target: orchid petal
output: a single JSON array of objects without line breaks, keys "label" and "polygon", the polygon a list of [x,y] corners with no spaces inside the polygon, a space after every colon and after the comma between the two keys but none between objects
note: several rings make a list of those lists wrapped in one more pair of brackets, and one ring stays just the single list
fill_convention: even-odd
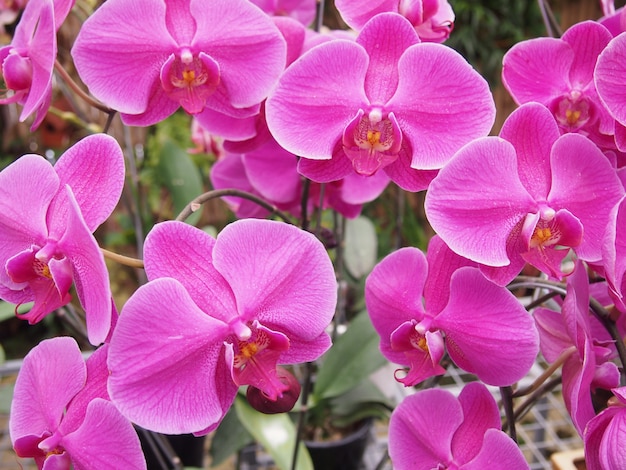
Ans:
[{"label": "orchid petal", "polygon": [[532,318],[517,299],[505,288],[497,286],[484,278],[477,268],[462,267],[452,275],[449,304],[433,320],[433,327],[443,330],[446,334],[446,343],[449,355],[456,364],[463,369],[478,376],[480,380],[487,384],[497,386],[507,386],[513,384],[527,374],[535,360],[539,347],[539,337]]},{"label": "orchid petal", "polygon": [[623,77],[626,76],[626,61],[623,59],[626,54],[626,34],[620,34],[610,42],[600,55],[599,55],[595,71],[595,84],[600,97],[610,113],[620,124],[626,125],[626,90],[623,86]]},{"label": "orchid petal", "polygon": [[336,280],[331,262],[322,244],[311,234],[281,222],[250,219],[228,225],[220,232],[213,250],[214,267],[223,275],[234,293],[240,318],[247,320],[255,318],[267,327],[283,332],[289,337],[298,337],[305,340],[313,340],[324,330],[332,318],[335,309],[337,290]]},{"label": "orchid petal", "polygon": [[208,5],[202,0],[190,0],[191,13],[197,24],[197,32],[190,46],[204,51],[219,64],[221,85],[228,93],[230,103],[237,108],[244,108],[261,102],[267,95],[284,69],[286,60],[286,43],[271,19],[246,0],[214,0]]},{"label": "orchid petal", "polygon": [[2,244],[0,251],[0,284],[10,288],[24,288],[15,284],[9,277],[5,268],[7,261],[18,253],[31,248],[32,244],[44,245],[48,232],[46,221],[46,214],[51,201],[59,186],[58,178],[51,165],[38,155],[25,155],[0,172],[0,230],[2,234]]},{"label": "orchid petal", "polygon": [[437,467],[441,463],[445,465],[452,461],[451,445],[454,432],[463,421],[463,414],[461,406],[456,398],[448,391],[440,389],[427,389],[406,397],[396,408],[392,414],[389,425],[389,453],[395,469],[430,470]]},{"label": "orchid petal", "polygon": [[610,163],[594,143],[579,134],[567,134],[560,137],[553,146],[551,158],[553,181],[548,200],[553,209],[565,208],[580,220],[584,228],[582,243],[575,249],[578,256],[585,261],[592,262],[600,261],[602,242],[610,211],[624,194],[624,189]]},{"label": "orchid petal", "polygon": [[[59,177],[61,187],[67,184],[71,187],[83,217],[91,233],[108,218],[119,201],[124,183],[124,158],[120,147],[115,139],[105,134],[98,134],[84,138],[67,150],[56,163],[54,167]],[[48,223],[54,223],[53,219]]]},{"label": "orchid petal", "polygon": [[59,241],[59,247],[70,261],[72,266],[77,294],[85,311],[89,341],[95,346],[105,341],[111,326],[111,295],[108,271],[101,251],[95,239],[83,219],[79,208],[70,188],[66,185],[65,205],[68,209],[67,231]]},{"label": "orchid petal", "polygon": [[[77,430],[65,436],[62,440],[62,445],[70,455],[75,468],[80,469],[103,468],[122,468],[130,470],[141,470],[147,467],[138,437],[131,423],[125,418],[120,413],[110,401],[97,398],[89,403],[84,421]],[[97,431],[97,439],[93,438]]]},{"label": "orchid petal", "polygon": [[421,321],[425,315],[421,300],[428,270],[427,259],[419,249],[407,247],[399,250],[387,256],[377,264],[367,278],[365,285],[365,298],[367,309],[373,324],[381,339],[381,349],[387,358],[395,362],[403,364],[406,360],[403,353],[393,353],[391,347],[391,336],[398,326],[407,321],[414,320]]},{"label": "orchid petal", "polygon": [[[492,266],[505,266],[509,264],[507,245],[509,237],[517,225],[536,205],[533,199],[522,185],[517,176],[517,161],[514,147],[508,142],[497,137],[480,138],[461,149],[432,182],[426,196],[425,208],[428,219],[435,230],[453,251],[476,262]],[[502,187],[507,187],[507,198],[502,199]]]},{"label": "orchid petal", "polygon": [[68,337],[57,337],[52,339],[43,341],[26,355],[15,385],[15,394],[12,402],[9,426],[11,438],[18,455],[22,455],[21,447],[33,438],[40,438],[55,431],[60,423],[66,408],[73,396],[77,394],[84,385],[86,378],[85,364],[75,339]]},{"label": "orchid petal", "polygon": [[561,134],[553,115],[546,107],[537,103],[528,103],[515,110],[506,120],[500,133],[500,137],[512,143],[515,148],[517,157],[518,174],[521,182],[531,195],[537,200],[545,199],[550,190],[551,180],[550,155],[552,146]]},{"label": "orchid petal", "polygon": [[487,83],[457,52],[443,45],[430,43],[421,43],[410,47],[402,56],[398,64],[399,81],[397,91],[387,104],[386,108],[393,110],[402,130],[404,137],[408,139],[413,150],[412,167],[418,169],[438,169],[448,162],[456,151],[473,139],[487,135],[493,124],[495,117],[495,105]]},{"label": "orchid petal", "polygon": [[504,55],[503,62],[502,80],[505,87],[511,94],[516,103],[521,104],[533,101],[548,104],[555,96],[560,96],[570,91],[570,86],[568,82],[569,72],[574,60],[574,52],[569,44],[560,39],[552,38],[536,38],[520,42],[515,45]]},{"label": "orchid petal", "polygon": [[145,269],[149,280],[166,277],[173,277],[183,285],[197,306],[213,317],[228,322],[237,312],[232,291],[227,282],[214,266],[213,255],[215,240],[206,233],[190,225],[176,221],[168,221],[156,224],[146,237],[144,249]]},{"label": "orchid petal", "polygon": [[623,468],[626,464],[626,449],[624,449],[623,443],[626,438],[626,413],[617,413],[608,424],[602,438],[602,442],[600,448],[600,452],[601,460],[603,464],[603,468]]},{"label": "orchid petal", "polygon": [[431,315],[435,315],[441,311],[445,307],[448,302],[450,293],[450,282],[452,274],[461,267],[466,266],[470,266],[477,267],[477,264],[454,253],[438,235],[434,235],[429,242],[427,253],[427,261],[429,268],[428,279],[424,287],[424,299],[426,307]]},{"label": "orchid petal", "polygon": [[311,159],[329,159],[333,154],[336,142],[341,138],[344,128],[352,120],[359,109],[367,106],[368,102],[364,89],[364,82],[369,60],[365,50],[353,41],[337,40],[322,44],[304,55],[284,72],[274,90],[267,99],[266,108],[268,126],[279,144],[291,153]]},{"label": "orchid petal", "polygon": [[464,386],[458,398],[463,410],[464,420],[454,434],[452,442],[452,451],[456,461],[460,463],[468,462],[477,456],[485,438],[485,433],[490,429],[501,429],[500,413],[494,398],[489,391],[482,383],[472,382]]},{"label": "orchid petal", "polygon": [[[324,160],[318,160],[306,158],[299,159],[297,169],[299,173],[317,183],[326,183],[340,180],[355,172],[354,171],[352,163],[343,150],[339,143],[336,151],[333,155],[333,158]],[[362,178],[369,178],[364,176]]]},{"label": "orchid petal", "polygon": [[399,78],[399,71],[397,65],[401,57],[409,47],[420,42],[416,32],[410,23],[403,17],[393,13],[385,13],[372,18],[364,27],[355,41],[365,49],[370,59],[365,79],[365,91],[371,103],[387,103],[397,89]]},{"label": "orchid petal", "polygon": [[374,200],[380,196],[389,183],[389,179],[385,170],[368,177],[360,175],[355,172],[351,172],[342,179],[341,200],[348,204],[355,205],[360,205]]},{"label": "orchid petal", "polygon": [[82,26],[72,49],[72,56],[78,73],[93,95],[111,107],[123,113],[132,114],[140,114],[147,110],[152,89],[159,80],[159,70],[169,55],[177,50],[177,45],[166,28],[166,2],[154,2],[150,0],[124,0],[107,2],[98,8],[96,13],[88,18]]},{"label": "orchid petal", "polygon": [[335,3],[337,9],[348,26],[356,30],[360,30],[366,24],[368,20],[380,13],[395,11],[397,14],[399,1],[395,0],[336,0]]},{"label": "orchid petal", "polygon": [[573,61],[569,73],[569,78],[572,88],[580,90],[587,87],[591,84],[593,88],[593,75],[598,57],[608,44],[613,37],[609,31],[602,25],[596,21],[588,20],[575,24],[566,31],[561,38],[564,42],[568,43],[574,52]]},{"label": "orchid petal", "polygon": [[[31,60],[32,68],[32,82],[20,116],[20,121],[24,121],[30,114],[49,103],[48,98],[52,82],[54,63],[57,48],[53,6],[50,0],[39,2],[34,2],[31,8],[41,8],[36,22],[28,25],[34,28],[32,39],[28,40],[28,54]],[[20,21],[20,25],[24,22],[24,18]],[[26,9],[30,8],[27,3]]]},{"label": "orchid petal", "polygon": [[516,443],[510,437],[500,430],[492,429],[488,429],[485,434],[483,443],[476,458],[464,465],[459,467],[460,470],[482,470],[488,468],[525,469],[530,468],[522,452]]},{"label": "orchid petal", "polygon": [[[223,342],[228,333],[228,325],[211,317],[199,309],[183,286],[176,280],[169,278],[158,278],[139,288],[128,301],[121,312],[109,349],[108,365],[111,372],[109,380],[109,392],[113,401],[121,412],[132,421],[145,428],[169,434],[189,433],[202,430],[219,422],[232,403],[237,389],[230,379],[217,381],[219,366],[224,361]],[[215,400],[216,395],[222,399]]]}]

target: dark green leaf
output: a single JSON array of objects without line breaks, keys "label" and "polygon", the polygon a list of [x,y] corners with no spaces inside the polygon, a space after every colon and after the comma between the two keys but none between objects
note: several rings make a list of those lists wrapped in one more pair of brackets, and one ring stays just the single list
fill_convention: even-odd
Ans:
[{"label": "dark green leaf", "polygon": [[317,375],[314,391],[314,402],[321,399],[335,397],[344,393],[356,386],[387,362],[379,350],[379,337],[372,325],[367,312],[363,311],[356,316],[350,323],[346,332],[337,339],[329,351],[325,354]]}]

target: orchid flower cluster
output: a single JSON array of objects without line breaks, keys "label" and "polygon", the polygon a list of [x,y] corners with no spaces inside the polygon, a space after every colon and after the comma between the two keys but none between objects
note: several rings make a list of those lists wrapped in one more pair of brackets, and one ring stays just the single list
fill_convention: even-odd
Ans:
[{"label": "orchid flower cluster", "polygon": [[[447,0],[336,0],[334,5],[349,30],[320,29],[324,3],[313,0],[107,0],[87,15],[73,41],[71,58],[80,86],[58,58],[57,33],[78,9],[73,0],[27,0],[10,43],[0,49],[4,105],[17,104],[33,133],[43,124],[60,80],[78,97],[108,117],[104,126],[73,144],[53,163],[38,154],[22,155],[0,172],[0,299],[16,305],[16,315],[33,324],[73,302],[84,312],[86,339],[95,350],[86,360],[72,336],[44,340],[25,357],[16,383],[10,418],[11,441],[18,456],[34,458],[39,468],[146,468],[136,428],[158,433],[207,435],[219,426],[244,385],[249,403],[265,413],[284,413],[296,406],[302,386],[291,365],[316,362],[332,347],[342,292],[338,287],[341,241],[322,237],[323,213],[353,220],[389,187],[408,192],[425,192],[424,212],[435,233],[425,251],[410,245],[385,254],[365,279],[363,295],[372,326],[380,337],[380,353],[398,369],[391,378],[413,391],[393,410],[389,423],[389,455],[395,469],[523,469],[529,467],[516,442],[514,401],[546,385],[537,381],[530,391],[518,386],[541,354],[550,374],[560,370],[564,403],[585,446],[587,469],[626,469],[626,345],[626,172],[626,12],[603,0],[605,18],[576,23],[561,36],[530,39],[514,45],[503,58],[502,82],[519,107],[508,116],[498,135],[490,135],[497,110],[488,83],[459,53],[442,43],[453,33],[454,13]],[[175,114],[192,116],[195,149],[217,157],[206,179],[214,190],[199,196],[174,220],[158,221],[148,232],[134,266],[144,269],[146,281],[122,304],[113,296],[106,259],[130,262],[103,248],[95,231],[113,216],[127,184],[125,153],[112,132],[117,114],[123,128],[154,126]],[[214,236],[184,221],[215,193],[221,194],[237,218]],[[458,396],[433,386],[451,363],[476,377]],[[501,389],[504,420],[492,391]],[[523,303],[520,291],[533,298]]]}]

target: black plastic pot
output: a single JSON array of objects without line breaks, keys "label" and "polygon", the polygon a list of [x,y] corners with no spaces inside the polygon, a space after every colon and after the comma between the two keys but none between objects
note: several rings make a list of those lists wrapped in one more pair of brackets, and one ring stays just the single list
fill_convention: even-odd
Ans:
[{"label": "black plastic pot", "polygon": [[371,430],[373,426],[373,420],[370,419],[363,422],[362,426],[358,428],[355,432],[339,440],[333,441],[305,441],[305,444],[311,456],[315,470],[358,470],[363,459],[364,453],[371,435]]}]

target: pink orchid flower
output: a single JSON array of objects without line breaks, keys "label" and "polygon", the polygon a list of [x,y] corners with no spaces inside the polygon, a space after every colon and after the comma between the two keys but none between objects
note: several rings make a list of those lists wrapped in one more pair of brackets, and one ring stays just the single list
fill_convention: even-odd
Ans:
[{"label": "pink orchid flower", "polygon": [[578,260],[575,270],[568,279],[567,294],[563,303],[561,313],[545,308],[536,308],[534,315],[540,336],[540,348],[543,355],[550,364],[564,354],[571,353],[562,366],[563,399],[577,431],[583,436],[586,425],[595,415],[591,393],[597,388],[609,389],[618,386],[620,375],[617,366],[609,360],[616,355],[612,339],[598,320],[589,314],[589,284],[585,265]]},{"label": "pink orchid flower", "polygon": [[502,77],[503,83],[517,103],[538,102],[549,108],[555,117],[561,132],[579,132],[593,140],[602,148],[615,149],[614,136],[615,122],[602,103],[596,91],[594,80],[594,70],[598,57],[612,37],[607,29],[595,21],[584,21],[573,26],[566,31],[561,38],[537,38],[519,42],[504,55]]},{"label": "pink orchid flower", "polygon": [[388,12],[399,13],[410,21],[420,38],[424,42],[443,42],[448,39],[453,29],[455,17],[453,10],[447,0],[336,0],[335,4],[343,19],[350,27],[359,30],[373,17],[379,13]]},{"label": "pink orchid flower", "polygon": [[626,450],[624,443],[626,436],[626,387],[612,389],[614,397],[609,400],[609,406],[589,421],[584,437],[585,458],[586,468],[590,470],[601,470],[626,468]]},{"label": "pink orchid flower", "polygon": [[389,454],[395,470],[420,470],[443,469],[473,470],[494,469],[521,470],[529,468],[520,449],[514,441],[501,430],[500,414],[494,398],[483,384],[476,382],[466,384],[457,399],[449,390],[433,389],[422,390],[405,398],[392,413],[389,424]]},{"label": "pink orchid flower", "polygon": [[380,171],[404,189],[412,191],[424,190],[437,172],[460,147],[474,138],[487,134],[493,123],[495,112],[493,100],[486,82],[458,53],[442,45],[422,43],[409,21],[396,13],[384,13],[372,18],[364,27],[355,41],[333,40],[315,47],[287,68],[266,103],[266,115],[269,128],[279,144],[292,153],[301,156],[299,170],[301,174],[320,183],[338,180],[353,172],[370,177]]},{"label": "pink orchid flower", "polygon": [[95,345],[102,343],[109,333],[112,319],[111,295],[108,274],[102,253],[92,233],[109,217],[119,200],[124,182],[124,158],[118,143],[110,136],[100,134],[84,138],[65,152],[59,159],[54,167],[39,155],[25,155],[0,172],[0,235],[3,241],[0,252],[0,298],[16,304],[34,301],[32,309],[21,317],[33,324],[38,322],[45,316],[70,301],[69,289],[74,281],[79,299],[85,311],[89,341]]},{"label": "pink orchid flower", "polygon": [[330,347],[330,339],[325,330],[334,315],[337,287],[332,264],[322,244],[310,234],[286,223],[248,218],[230,224],[214,239],[202,231],[181,222],[166,222],[156,225],[147,236],[144,251],[146,273],[150,282],[138,289],[124,306],[111,340],[108,365],[110,370],[109,389],[113,401],[124,415],[144,428],[171,434],[188,433],[205,434],[217,426],[233,402],[238,386],[247,384],[259,390],[271,401],[279,400],[288,387],[277,373],[277,366],[315,360]]},{"label": "pink orchid flower", "polygon": [[475,375],[485,383],[498,386],[510,385],[522,378],[530,369],[538,353],[539,339],[533,320],[521,304],[506,288],[498,286],[486,279],[473,263],[453,253],[436,235],[429,244],[427,256],[415,248],[403,248],[385,257],[368,276],[365,287],[365,300],[373,325],[381,337],[380,348],[383,355],[392,362],[410,366],[407,375],[401,378],[396,372],[396,380],[407,386],[413,386],[431,376],[443,374],[445,370],[439,363],[444,354],[444,343],[450,357],[459,367]]},{"label": "pink orchid flower", "polygon": [[592,263],[600,262],[602,242],[611,209],[624,194],[624,189],[612,165],[597,146],[584,136],[572,133],[561,135],[554,117],[546,107],[537,103],[528,103],[519,108],[506,120],[499,137],[480,138],[461,149],[431,184],[425,203],[427,217],[434,229],[455,252],[485,266],[480,269],[495,282],[505,285],[513,279],[527,263],[554,277],[562,278],[561,263],[572,247],[580,259]]},{"label": "pink orchid flower", "polygon": [[210,2],[199,0],[112,0],[105,2],[83,25],[71,51],[78,73],[95,97],[120,112],[125,124],[147,126],[163,120],[182,106],[187,113],[194,114],[206,129],[221,118],[246,117],[258,113],[258,106],[274,84],[285,66],[285,42],[271,19],[247,0],[214,0]]},{"label": "pink orchid flower", "polygon": [[68,469],[97,470],[105,468],[145,469],[146,465],[138,437],[131,423],[123,417],[110,401],[106,386],[108,375],[106,363],[108,345],[98,348],[85,362],[74,338],[58,337],[43,341],[26,355],[15,385],[14,397],[11,406],[9,429],[13,446],[18,456],[34,458],[39,469]]},{"label": "pink orchid flower", "polygon": [[23,106],[19,120],[24,121],[34,113],[35,117],[31,126],[32,132],[41,124],[51,103],[53,70],[57,52],[56,32],[69,12],[74,2],[73,0],[38,0],[29,1],[17,26],[11,44],[0,48],[1,73],[6,89],[1,92],[9,94],[0,100],[0,104],[18,103]]}]

